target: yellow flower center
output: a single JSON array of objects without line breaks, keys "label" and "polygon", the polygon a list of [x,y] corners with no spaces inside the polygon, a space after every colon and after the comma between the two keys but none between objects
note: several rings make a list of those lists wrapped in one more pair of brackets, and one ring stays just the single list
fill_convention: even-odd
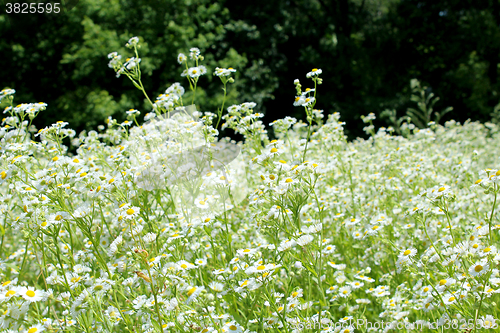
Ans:
[{"label": "yellow flower center", "polygon": [[438,192],[442,192],[445,191],[445,187],[440,187],[438,190]]},{"label": "yellow flower center", "polygon": [[288,178],[284,181],[287,183],[290,183],[294,181],[290,178]]},{"label": "yellow flower center", "polygon": [[9,297],[16,294],[16,291],[12,290],[8,290],[5,295],[7,297]]},{"label": "yellow flower center", "polygon": [[271,153],[275,153],[279,150],[276,148],[272,148],[271,151]]},{"label": "yellow flower center", "polygon": [[483,270],[483,266],[479,265],[476,265],[474,269],[476,272],[481,272]]},{"label": "yellow flower center", "polygon": [[263,265],[261,265],[257,267],[257,270],[264,270],[266,267]]},{"label": "yellow flower center", "polygon": [[28,290],[26,293],[27,296],[29,297],[33,297],[35,296],[35,292],[31,290]]},{"label": "yellow flower center", "polygon": [[132,208],[128,208],[130,209],[127,209],[126,213],[129,215],[131,215],[135,213],[135,212]]},{"label": "yellow flower center", "polygon": [[406,250],[406,252],[405,250],[403,254],[406,256],[408,256],[411,252],[411,250]]},{"label": "yellow flower center", "polygon": [[194,287],[190,289],[187,294],[189,295],[187,296],[190,296],[195,292],[197,288],[195,287]]},{"label": "yellow flower center", "polygon": [[443,279],[439,281],[439,285],[443,286],[444,285],[447,283],[447,280]]},{"label": "yellow flower center", "polygon": [[38,331],[39,330],[35,327],[31,328],[28,330],[28,333],[34,333]]}]

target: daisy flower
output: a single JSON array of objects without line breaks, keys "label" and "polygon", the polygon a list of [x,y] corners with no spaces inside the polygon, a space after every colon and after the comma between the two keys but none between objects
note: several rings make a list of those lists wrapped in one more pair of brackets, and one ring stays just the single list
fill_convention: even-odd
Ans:
[{"label": "daisy flower", "polygon": [[35,324],[37,325],[30,326],[27,330],[26,332],[29,333],[37,333],[45,331],[45,327],[44,326],[40,324]]},{"label": "daisy flower", "polygon": [[181,64],[187,60],[187,58],[183,53],[179,53],[178,57],[177,58],[178,63]]},{"label": "daisy flower", "polygon": [[310,78],[318,76],[321,74],[322,74],[322,70],[320,69],[315,68],[313,69],[309,72],[306,74],[306,78]]},{"label": "daisy flower", "polygon": [[415,248],[408,248],[400,253],[399,257],[402,258],[411,258],[416,255],[417,251]]},{"label": "daisy flower", "polygon": [[488,272],[489,268],[489,264],[488,261],[482,260],[478,262],[477,262],[471,266],[470,267],[468,271],[471,276],[478,277]]}]

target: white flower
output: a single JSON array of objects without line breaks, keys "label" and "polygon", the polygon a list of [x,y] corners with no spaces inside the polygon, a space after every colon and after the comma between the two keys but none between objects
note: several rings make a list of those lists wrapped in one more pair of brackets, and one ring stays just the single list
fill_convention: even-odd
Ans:
[{"label": "white flower", "polygon": [[214,76],[215,75],[219,77],[223,77],[230,76],[232,72],[233,73],[237,71],[236,70],[232,68],[221,68],[217,67],[214,72]]},{"label": "white flower", "polygon": [[35,324],[37,325],[29,326],[25,332],[30,333],[37,333],[45,331],[45,327],[44,326],[40,324]]},{"label": "white flower", "polygon": [[398,257],[401,258],[406,259],[411,258],[417,254],[417,250],[414,248],[408,248],[400,253]]},{"label": "white flower", "polygon": [[178,57],[177,58],[178,63],[181,64],[187,60],[187,58],[183,53],[179,53]]},{"label": "white flower", "polygon": [[322,70],[320,69],[315,68],[313,69],[312,70],[312,71],[306,74],[306,77],[309,78],[313,77],[318,76],[322,73]]},{"label": "white flower", "polygon": [[296,241],[298,245],[303,246],[307,245],[308,244],[314,240],[314,237],[311,235],[304,235],[299,238],[298,237],[297,241]]},{"label": "white flower", "polygon": [[486,329],[494,329],[498,328],[498,323],[496,318],[491,315],[485,315],[487,316],[482,316],[478,321],[478,326],[483,328]]},{"label": "white flower", "polygon": [[297,96],[295,99],[294,103],[292,104],[295,106],[302,106],[305,102],[305,96]]},{"label": "white flower", "polygon": [[185,93],[185,89],[183,88],[179,82],[177,82],[173,84],[168,88],[166,89],[165,93],[168,94],[174,94],[180,97]]},{"label": "white flower", "polygon": [[195,286],[193,287],[188,289],[187,293],[188,297],[187,301],[186,299],[186,304],[189,304],[199,296],[199,294],[206,288],[202,287]]},{"label": "white flower", "polygon": [[145,243],[151,243],[155,241],[156,239],[156,234],[154,233],[147,233],[144,237],[143,235],[143,239]]},{"label": "white flower", "polygon": [[191,48],[190,51],[190,58],[193,60],[197,59],[200,55],[200,50],[197,48]]},{"label": "white flower", "polygon": [[138,66],[141,61],[141,58],[137,58],[133,57],[128,59],[124,65],[128,70],[130,70]]},{"label": "white flower", "polygon": [[256,273],[263,273],[268,272],[274,270],[279,267],[281,267],[281,265],[272,264],[271,262],[271,264],[261,265],[256,266],[252,266],[246,269],[245,272],[248,275]]},{"label": "white flower", "polygon": [[488,272],[489,268],[489,264],[488,261],[484,260],[480,260],[482,261],[477,262],[471,266],[470,267],[468,271],[471,276],[477,277],[482,275]]},{"label": "white flower", "polygon": [[187,70],[187,75],[188,75],[193,78],[197,78],[202,75],[206,73],[206,68],[203,66],[199,66],[197,67],[192,67]]},{"label": "white flower", "polygon": [[351,288],[348,286],[344,286],[340,288],[338,294],[339,296],[344,298],[348,297],[351,293]]},{"label": "white flower", "polygon": [[131,37],[126,45],[128,47],[132,47],[138,44],[139,42],[139,38],[137,37],[132,37],[132,39]]},{"label": "white flower", "polygon": [[231,321],[233,322],[229,322],[224,325],[221,330],[224,333],[241,333],[244,331],[242,327],[235,321]]},{"label": "white flower", "polygon": [[43,291],[32,288],[20,287],[18,291],[21,297],[29,302],[36,302],[41,300],[45,297],[45,293]]}]

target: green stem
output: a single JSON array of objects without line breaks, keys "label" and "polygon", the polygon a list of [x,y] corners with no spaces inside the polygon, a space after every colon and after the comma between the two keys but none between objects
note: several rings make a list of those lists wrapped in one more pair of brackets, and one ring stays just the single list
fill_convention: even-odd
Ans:
[{"label": "green stem", "polygon": [[497,190],[496,185],[495,183],[494,200],[493,207],[490,215],[489,224],[489,230],[490,244],[492,241],[492,233],[491,228],[492,220],[495,209],[497,199],[497,195],[498,189]]}]

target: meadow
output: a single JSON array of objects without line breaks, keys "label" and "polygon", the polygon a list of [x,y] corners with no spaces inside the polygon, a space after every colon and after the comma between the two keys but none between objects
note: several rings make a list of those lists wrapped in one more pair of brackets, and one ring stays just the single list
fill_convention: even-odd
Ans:
[{"label": "meadow", "polygon": [[[0,92],[0,99],[9,102],[0,130],[0,259],[0,332],[6,332],[327,332],[499,332],[499,254],[500,128],[494,123],[429,122],[420,127],[406,120],[396,124],[400,127],[374,127],[375,114],[363,117],[369,138],[347,142],[340,114],[316,109],[316,91],[321,91],[322,71],[316,68],[295,81],[296,92],[290,91],[290,106],[304,109],[306,122],[289,117],[264,125],[258,105],[248,100],[238,105],[222,105],[212,112],[195,108],[197,81],[205,75],[219,76],[224,94],[234,81],[232,68],[205,69],[202,56],[196,47],[178,56],[187,88],[177,82],[151,100],[141,82],[139,38],[132,37],[127,44],[131,55],[109,54],[109,65],[117,76],[126,76],[151,104],[152,111],[143,115],[139,109],[124,110],[128,120],[120,123],[111,118],[94,130],[78,134],[62,120],[40,130],[31,125],[34,118],[48,107],[44,102],[14,104],[15,90],[7,89]],[[244,137],[240,142],[221,137],[220,129],[231,130]],[[192,99],[182,100],[186,88],[194,92]]]}]

